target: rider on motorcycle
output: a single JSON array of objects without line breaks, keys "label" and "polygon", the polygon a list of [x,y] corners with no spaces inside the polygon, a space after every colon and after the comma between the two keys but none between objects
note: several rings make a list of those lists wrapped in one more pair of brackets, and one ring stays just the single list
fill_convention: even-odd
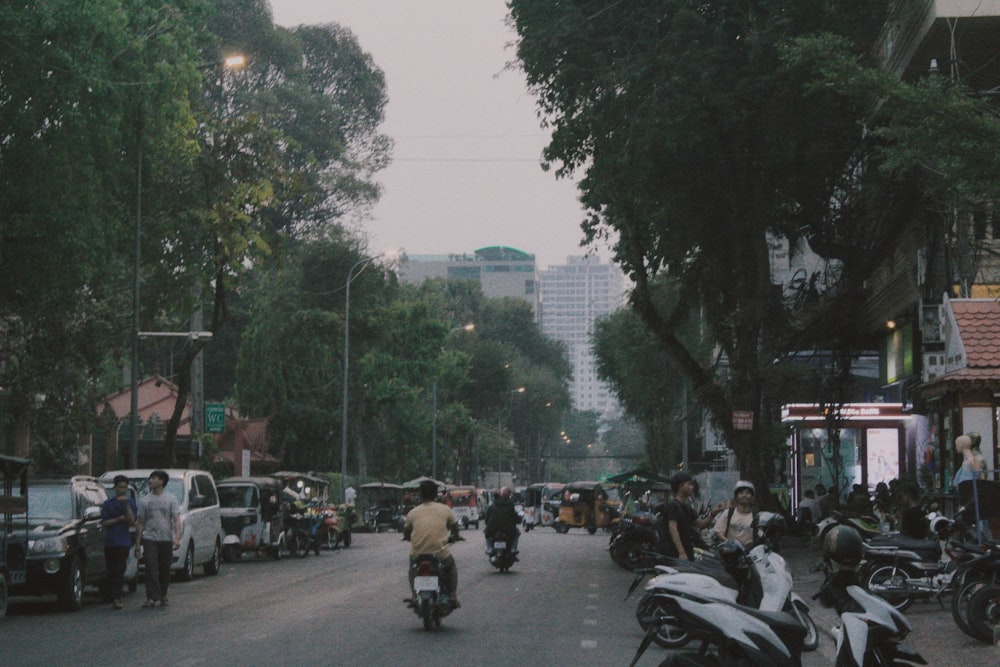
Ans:
[{"label": "rider on motorcycle", "polygon": [[485,513],[485,519],[486,555],[492,555],[494,551],[493,546],[495,536],[501,532],[508,534],[510,543],[510,553],[516,556],[518,552],[518,542],[519,534],[518,525],[520,520],[511,497],[511,490],[509,486],[505,486],[500,489],[498,496]]},{"label": "rider on motorcycle", "polygon": [[445,504],[436,502],[438,488],[436,483],[427,479],[419,484],[421,504],[415,507],[406,515],[403,531],[403,540],[411,540],[409,578],[410,590],[413,591],[414,567],[415,557],[428,553],[441,559],[448,574],[448,583],[454,608],[461,607],[457,597],[457,588],[458,578],[457,567],[448,547],[449,537],[453,541],[459,539],[458,531],[459,525],[451,509]]}]

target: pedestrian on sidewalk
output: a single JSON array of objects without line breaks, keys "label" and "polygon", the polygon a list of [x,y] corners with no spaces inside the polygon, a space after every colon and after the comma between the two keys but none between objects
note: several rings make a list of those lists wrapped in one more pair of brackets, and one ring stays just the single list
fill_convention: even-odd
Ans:
[{"label": "pedestrian on sidewalk", "polygon": [[166,606],[168,602],[167,594],[170,578],[170,570],[173,550],[179,548],[181,539],[181,527],[179,503],[175,496],[165,490],[170,477],[164,470],[154,470],[149,477],[149,493],[138,502],[137,524],[136,558],[145,553],[145,574],[146,600],[142,608],[152,608],[158,603],[162,606]]}]

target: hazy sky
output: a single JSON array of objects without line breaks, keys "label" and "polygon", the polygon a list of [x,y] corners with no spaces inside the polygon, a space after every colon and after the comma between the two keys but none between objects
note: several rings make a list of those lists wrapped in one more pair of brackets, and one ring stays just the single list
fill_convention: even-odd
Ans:
[{"label": "hazy sky", "polygon": [[470,252],[486,245],[507,245],[535,254],[538,268],[565,263],[567,255],[583,255],[587,250],[580,247],[582,214],[574,184],[542,171],[538,161],[548,137],[538,124],[534,101],[526,92],[522,74],[504,67],[515,55],[509,44],[516,35],[505,26],[505,0],[271,0],[275,23],[288,26],[334,22],[351,29],[386,76],[389,99],[383,131],[395,140],[393,164],[378,175],[384,195],[364,225],[373,252],[402,247],[410,255]]}]

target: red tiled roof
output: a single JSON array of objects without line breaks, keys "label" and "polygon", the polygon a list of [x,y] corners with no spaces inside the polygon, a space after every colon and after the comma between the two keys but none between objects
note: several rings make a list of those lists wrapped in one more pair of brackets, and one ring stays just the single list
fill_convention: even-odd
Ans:
[{"label": "red tiled roof", "polygon": [[1000,378],[1000,313],[1000,302],[989,300],[951,300],[951,305],[962,341],[966,351],[967,367],[959,372],[967,375],[971,372],[978,377]]}]

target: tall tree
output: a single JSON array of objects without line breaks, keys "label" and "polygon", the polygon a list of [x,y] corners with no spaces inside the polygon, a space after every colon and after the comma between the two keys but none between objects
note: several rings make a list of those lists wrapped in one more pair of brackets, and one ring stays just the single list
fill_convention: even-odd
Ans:
[{"label": "tall tree", "polygon": [[[865,53],[881,27],[887,3],[862,0],[834,4],[817,0],[721,0],[697,3],[679,0],[650,3],[577,0],[556,5],[542,0],[510,0],[511,19],[520,36],[516,50],[546,124],[554,129],[544,157],[563,176],[582,170],[581,198],[590,213],[583,226],[586,237],[609,237],[615,250],[615,259],[636,284],[631,303],[691,385],[736,454],[744,474],[763,484],[773,448],[783,443],[767,440],[767,423],[777,417],[764,391],[771,362],[782,357],[792,320],[771,280],[769,242],[773,237],[802,238],[812,225],[826,220],[848,157],[859,145],[866,100],[844,96],[804,95],[808,78],[780,60],[780,47],[793,37],[828,32],[842,34],[855,54]],[[726,363],[724,375],[696,355],[677,333],[677,326],[696,310],[702,311],[709,335]],[[657,304],[650,285],[661,272],[677,282],[681,295],[668,312]],[[753,431],[736,430],[732,417],[733,410],[750,410],[756,415]]]}]

